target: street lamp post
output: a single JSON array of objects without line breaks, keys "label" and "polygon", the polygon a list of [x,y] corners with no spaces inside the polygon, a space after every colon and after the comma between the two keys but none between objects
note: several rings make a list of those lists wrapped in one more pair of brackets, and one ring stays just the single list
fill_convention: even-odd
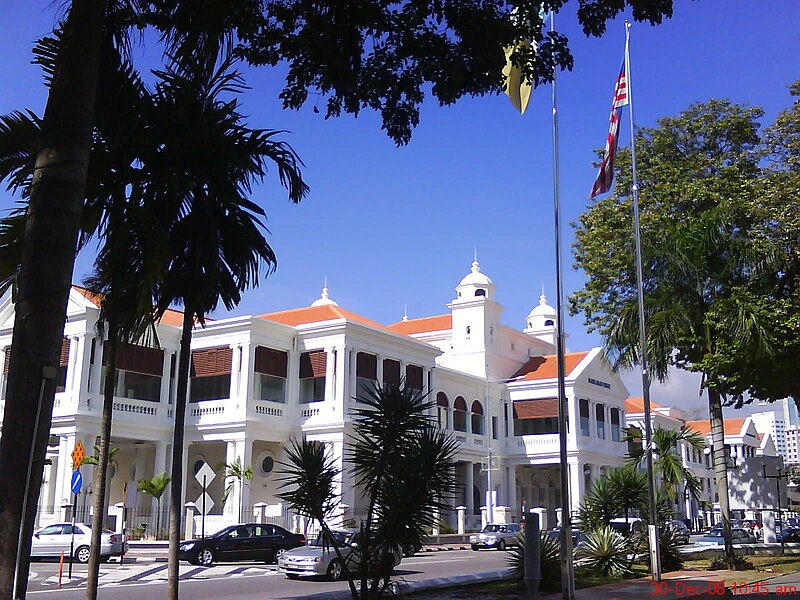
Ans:
[{"label": "street lamp post", "polygon": [[777,506],[777,513],[781,523],[781,552],[784,553],[785,549],[785,545],[783,531],[784,527],[782,515],[780,487],[780,480],[786,478],[788,479],[789,474],[788,472],[784,472],[781,466],[777,467],[777,475],[767,475],[766,468],[766,463],[762,461],[762,477],[767,480],[772,479],[776,480]]}]

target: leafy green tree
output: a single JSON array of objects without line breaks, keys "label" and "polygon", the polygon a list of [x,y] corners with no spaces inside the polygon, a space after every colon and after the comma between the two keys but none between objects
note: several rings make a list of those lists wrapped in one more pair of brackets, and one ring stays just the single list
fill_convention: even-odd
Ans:
[{"label": "leafy green tree", "polygon": [[160,518],[161,514],[161,499],[171,480],[165,471],[149,479],[143,479],[138,482],[137,490],[155,499],[157,504],[156,527],[155,534],[158,538],[161,534]]},{"label": "leafy green tree", "polygon": [[224,469],[224,478],[227,483],[224,492],[221,505],[223,509],[230,495],[235,489],[238,484],[240,491],[240,500],[238,508],[238,519],[242,518],[242,492],[245,481],[250,481],[254,475],[251,466],[243,467],[240,457],[236,457],[232,463],[223,465]]},{"label": "leafy green tree", "polygon": [[[637,132],[641,197],[642,250],[648,359],[653,375],[664,381],[670,367],[701,373],[708,396],[713,438],[715,471],[720,498],[728,561],[733,564],[722,417],[722,400],[737,389],[729,380],[734,374],[730,367],[775,355],[773,323],[767,322],[752,299],[781,265],[776,252],[767,252],[749,236],[753,226],[747,207],[757,186],[762,155],[758,132],[761,109],[714,100],[693,105],[678,116],[661,119],[658,127]],[[583,312],[587,326],[603,334],[607,358],[616,369],[630,368],[639,361],[638,316],[631,219],[630,153],[623,151],[618,162],[617,195],[597,201],[580,218],[576,229],[575,260],[588,276],[585,286],[570,298],[572,313]]]},{"label": "leafy green tree", "polygon": [[[354,430],[346,454],[355,483],[367,499],[367,515],[361,529],[367,533],[359,547],[359,573],[353,574],[344,566],[353,599],[377,598],[386,592],[393,564],[393,554],[407,547],[419,547],[427,533],[437,522],[436,515],[447,507],[446,501],[456,490],[452,464],[458,445],[454,438],[439,431],[430,413],[434,405],[425,394],[401,384],[381,386],[366,390],[354,412]],[[332,488],[340,473],[322,445],[295,441],[287,451],[288,461],[282,480],[289,490],[279,494],[297,512],[319,520],[328,542],[336,547],[327,524],[339,501]],[[357,576],[361,584],[357,587],[353,578]]]},{"label": "leafy green tree", "polygon": [[[702,451],[705,446],[705,437],[683,425],[680,430],[673,430],[657,427],[653,430],[652,437],[654,451],[656,455],[653,465],[660,478],[663,489],[668,497],[675,501],[678,497],[677,491],[683,483],[694,498],[699,501],[701,486],[699,479],[683,463],[680,453],[679,444],[685,444],[695,450]],[[628,456],[628,463],[634,467],[639,468],[645,461],[646,455],[643,445],[639,443],[632,446],[633,450]],[[627,428],[624,441],[633,440],[641,440],[641,431],[636,428]]]},{"label": "leafy green tree", "polygon": [[647,493],[647,479],[646,474],[631,466],[626,465],[610,470],[607,474],[608,485],[615,491],[619,507],[627,523],[629,523],[629,517],[632,510],[637,509],[646,501]]}]

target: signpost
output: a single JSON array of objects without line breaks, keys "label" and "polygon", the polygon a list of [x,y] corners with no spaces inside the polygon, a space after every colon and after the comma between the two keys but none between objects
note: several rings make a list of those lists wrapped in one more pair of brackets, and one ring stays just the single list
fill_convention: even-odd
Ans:
[{"label": "signpost", "polygon": [[202,487],[202,491],[201,496],[197,499],[196,504],[200,507],[201,515],[201,537],[205,538],[205,516],[214,507],[214,502],[207,492],[207,488],[216,476],[215,472],[205,461],[194,477]]},{"label": "signpost", "polygon": [[71,490],[73,494],[73,501],[71,523],[70,559],[68,571],[68,578],[71,579],[74,548],[74,535],[76,519],[77,505],[77,497],[81,490],[83,482],[80,467],[86,455],[82,442],[78,440],[71,455],[73,462],[73,472],[71,478]]}]

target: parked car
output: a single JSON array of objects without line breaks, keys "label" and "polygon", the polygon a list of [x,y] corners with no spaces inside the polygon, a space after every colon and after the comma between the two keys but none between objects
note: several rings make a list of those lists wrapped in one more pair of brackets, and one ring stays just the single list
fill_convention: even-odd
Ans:
[{"label": "parked car", "polygon": [[[63,553],[69,559],[72,546],[72,559],[80,563],[88,563],[90,554],[91,534],[91,528],[84,524],[61,523],[47,526],[34,533],[32,540],[31,553],[31,558],[46,557],[58,557]],[[123,535],[104,530],[101,534],[100,543],[100,560],[105,563],[110,557],[120,555],[127,551],[127,544]]]},{"label": "parked car", "polygon": [[518,544],[517,538],[521,531],[520,525],[515,523],[507,524],[487,524],[481,532],[470,536],[470,544],[473,551],[477,551],[481,548],[495,548],[501,551],[505,550],[509,546]]},{"label": "parked car", "polygon": [[688,544],[689,542],[690,531],[686,524],[682,521],[676,520],[671,520],[666,523],[666,528],[672,531],[676,540],[681,544]]},{"label": "parked car", "polygon": [[[721,527],[720,529],[714,529],[696,542],[697,545],[704,546],[715,546],[725,544]],[[757,543],[757,539],[753,535],[742,528],[732,528],[732,540],[734,544],[744,544]]]},{"label": "parked car", "polygon": [[635,517],[629,517],[627,520],[621,517],[612,519],[609,522],[609,526],[618,532],[626,536],[632,533],[647,530],[647,525],[641,518]]},{"label": "parked car", "polygon": [[[361,534],[356,532],[343,530],[336,530],[331,533],[338,544],[341,560],[335,550],[329,543],[325,543],[321,534],[317,538],[312,544],[285,552],[278,559],[278,565],[282,572],[290,579],[312,576],[324,576],[333,581],[340,581],[345,576],[345,565],[351,573],[358,569],[360,562],[360,542]],[[400,552],[394,551],[392,558],[392,569],[401,563],[402,557]]]},{"label": "parked car", "polygon": [[800,542],[800,528],[788,526],[777,534],[777,542],[790,543]]},{"label": "parked car", "polygon": [[202,539],[185,541],[180,544],[178,554],[179,560],[185,560],[193,564],[209,566],[215,562],[240,561],[263,561],[267,563],[275,562],[286,551],[306,544],[305,536],[292,533],[279,526],[267,524],[241,524],[229,526],[214,534]]}]

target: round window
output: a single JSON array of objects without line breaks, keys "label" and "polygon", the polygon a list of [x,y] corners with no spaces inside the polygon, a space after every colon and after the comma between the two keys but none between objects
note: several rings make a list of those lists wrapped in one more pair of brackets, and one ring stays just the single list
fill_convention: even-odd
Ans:
[{"label": "round window", "polygon": [[267,475],[271,473],[274,469],[275,464],[273,457],[268,455],[263,458],[261,462],[261,470],[263,474]]}]

